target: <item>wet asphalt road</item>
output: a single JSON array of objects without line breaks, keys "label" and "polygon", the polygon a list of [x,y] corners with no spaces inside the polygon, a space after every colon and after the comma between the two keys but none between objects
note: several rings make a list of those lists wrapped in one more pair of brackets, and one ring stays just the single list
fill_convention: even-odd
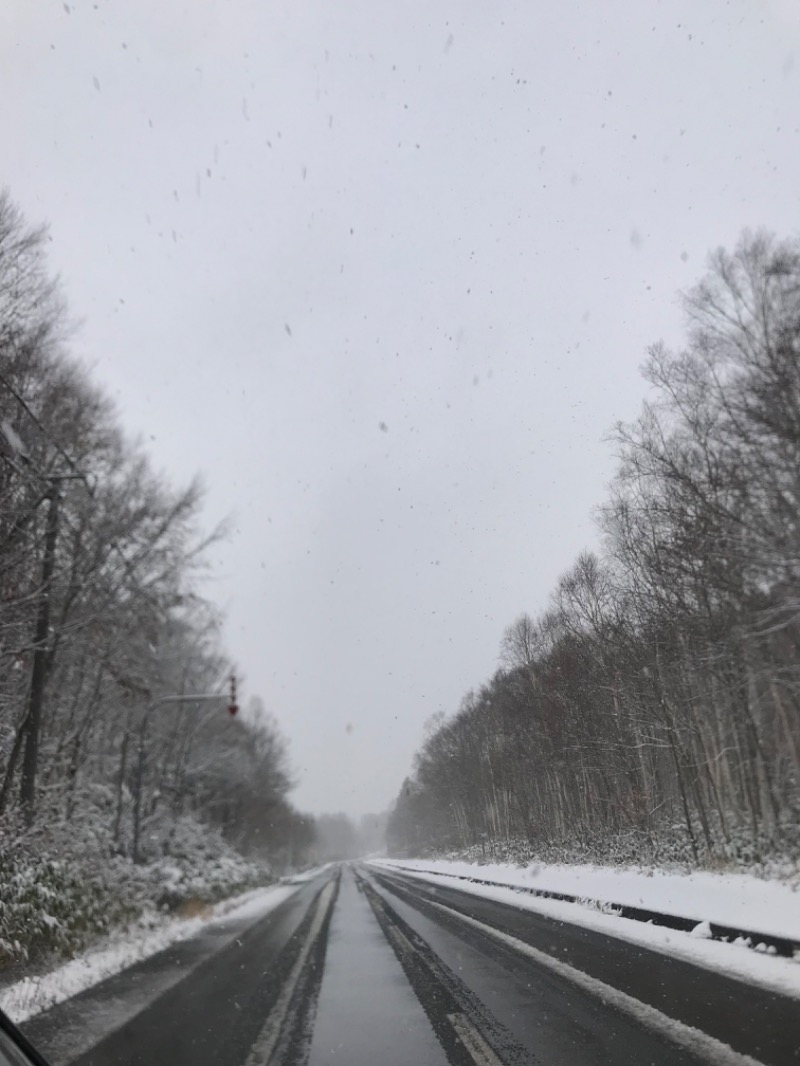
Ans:
[{"label": "wet asphalt road", "polygon": [[[371,869],[330,870],[302,886],[268,916],[214,943],[214,931],[168,950],[22,1026],[56,1066],[159,1066],[327,1066],[334,1063],[350,1066],[445,1066],[585,1066],[589,1064],[692,1066],[704,1062],[744,1063],[723,1045],[770,1066],[800,1065],[800,1004],[620,940],[450,889]],[[546,966],[537,950],[644,1003],[644,1021],[597,991],[603,986],[571,980],[566,970]],[[679,1039],[646,1022],[648,1007],[669,1027],[669,1018],[711,1035],[721,1044],[703,1048],[701,1039]],[[478,922],[517,939],[513,942],[489,935]]]},{"label": "wet asphalt road", "polygon": [[296,893],[261,920],[232,930],[228,923],[201,936],[180,942],[21,1025],[21,1029],[55,1066],[71,1063],[102,1066],[161,1066],[242,1066],[267,1012],[278,995],[289,965],[287,955],[302,932],[309,910],[328,878],[324,876],[300,887]]},{"label": "wet asphalt road", "polygon": [[343,875],[337,904],[332,917],[321,990],[314,1025],[308,1066],[328,1066],[332,1063],[379,1063],[383,1066],[404,1066],[409,1063],[425,1063],[431,1066],[446,1066],[447,1059],[394,953],[389,946],[362,891],[358,889],[353,873],[347,870]]},{"label": "wet asphalt road", "polygon": [[[485,999],[493,1003],[499,1016],[505,1015],[515,992],[496,993],[503,985],[498,976],[484,981],[478,958],[458,958],[473,950],[484,960],[498,953],[496,946],[431,909],[429,903],[442,903],[491,925],[654,1008],[669,1017],[709,1035],[760,1062],[777,1066],[800,1065],[800,1002],[613,937],[455,890],[398,877],[381,875],[377,878],[406,920],[412,919],[420,934],[443,959],[469,968],[470,982]],[[599,1033],[592,1025],[584,1032],[576,1005],[581,997],[566,985],[555,998],[547,994],[548,979],[537,969],[507,951],[500,965],[509,973],[520,970],[533,989],[538,978],[539,989],[518,1000],[516,1025],[539,1028],[538,1045],[543,1051],[541,1062],[645,1062],[662,1060],[632,1058],[611,1044],[613,1026],[602,1021]],[[588,1045],[577,1059],[570,1057],[571,1045],[580,1043],[584,1037]],[[607,1055],[592,1055],[592,1048],[607,1046]],[[666,1061],[682,1062],[677,1056]],[[552,1020],[562,1014],[562,1022]]]}]

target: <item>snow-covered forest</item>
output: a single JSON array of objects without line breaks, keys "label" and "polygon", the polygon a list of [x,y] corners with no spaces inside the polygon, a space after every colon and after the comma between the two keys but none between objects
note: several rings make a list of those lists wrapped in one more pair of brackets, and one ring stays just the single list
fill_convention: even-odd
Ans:
[{"label": "snow-covered forest", "polygon": [[[716,251],[701,282],[684,297],[687,338],[678,352],[654,344],[644,369],[649,394],[639,419],[612,432],[618,467],[607,500],[596,512],[602,550],[581,555],[554,588],[548,608],[535,618],[524,614],[505,630],[497,673],[450,717],[434,719],[385,829],[392,854],[564,858],[758,866],[800,853],[800,241],[746,233],[733,252]],[[147,452],[124,433],[112,403],[70,353],[70,318],[46,260],[47,232],[30,225],[4,193],[0,210],[0,963],[51,950],[70,951],[153,905],[174,907],[189,899],[212,900],[264,881],[283,869],[381,851],[385,817],[303,816],[290,804],[291,776],[284,738],[257,696],[248,697],[238,715],[228,714],[229,680],[236,671],[222,644],[222,617],[202,593],[209,550],[225,530],[205,530],[199,482],[177,489],[157,473]],[[220,698],[179,702],[191,693]]]},{"label": "snow-covered forest", "polygon": [[393,854],[537,855],[554,858],[759,865],[799,851],[800,784],[800,242],[745,232],[735,250],[712,253],[707,274],[683,299],[688,331],[680,351],[654,344],[643,371],[650,391],[638,419],[611,434],[619,465],[607,500],[597,512],[602,551],[583,554],[559,580],[546,609],[536,617],[520,616],[504,633],[498,672],[480,690],[467,693],[456,715],[434,721],[389,820],[389,845]]},{"label": "snow-covered forest", "polygon": [[[202,529],[200,484],[174,488],[156,473],[146,452],[123,433],[112,405],[69,354],[69,316],[44,257],[48,234],[26,222],[7,193],[0,196],[0,785],[0,959],[48,948],[70,949],[151,903],[176,904],[189,897],[214,898],[268,878],[272,869],[301,862],[313,839],[313,822],[295,811],[287,798],[291,784],[285,747],[277,727],[254,697],[235,718],[227,712],[229,677],[234,669],[221,644],[219,612],[199,594],[207,550],[223,532]],[[221,692],[220,699],[196,703],[168,702],[167,697]]]}]

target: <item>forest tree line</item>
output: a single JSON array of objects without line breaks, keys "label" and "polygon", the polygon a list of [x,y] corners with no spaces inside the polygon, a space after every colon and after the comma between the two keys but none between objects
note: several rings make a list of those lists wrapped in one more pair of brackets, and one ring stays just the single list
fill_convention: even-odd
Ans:
[{"label": "forest tree line", "polygon": [[498,673],[479,690],[467,694],[455,716],[433,723],[390,817],[388,840],[391,853],[471,852],[483,856],[516,847],[533,854],[629,858],[682,858],[692,862],[729,858],[753,864],[797,847],[800,800],[800,242],[745,232],[735,249],[711,254],[707,274],[683,299],[687,325],[685,344],[675,352],[658,343],[650,349],[644,371],[650,394],[635,422],[617,425],[612,438],[619,461],[608,499],[598,510],[601,550],[582,554],[558,582],[545,609],[534,618],[523,614],[504,632]]},{"label": "forest tree line", "polygon": [[[204,533],[201,521],[202,490],[196,482],[177,490],[156,473],[145,451],[122,432],[114,406],[69,353],[69,319],[45,259],[47,232],[29,225],[7,193],[0,195],[0,879],[7,886],[18,876],[25,857],[80,858],[97,870],[113,860],[140,866],[194,849],[207,866],[221,853],[208,842],[215,838],[246,854],[281,864],[299,864],[313,840],[313,821],[298,814],[287,799],[291,783],[284,743],[274,722],[254,699],[235,718],[227,713],[229,677],[234,668],[221,645],[221,615],[198,591],[210,548],[223,531]],[[220,699],[194,703],[169,702],[166,697],[220,692]]]}]

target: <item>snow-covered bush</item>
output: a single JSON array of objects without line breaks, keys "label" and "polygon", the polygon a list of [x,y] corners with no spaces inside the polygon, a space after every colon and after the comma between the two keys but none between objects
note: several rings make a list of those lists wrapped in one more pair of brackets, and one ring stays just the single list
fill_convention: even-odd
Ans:
[{"label": "snow-covered bush", "polygon": [[57,860],[46,854],[31,853],[21,845],[5,852],[0,859],[0,963],[49,952],[68,955],[85,945],[88,941],[133,917],[137,907],[98,876],[89,876],[80,863],[69,859]]},{"label": "snow-covered bush", "polygon": [[120,853],[98,815],[87,809],[81,819],[68,823],[50,823],[48,827],[24,834],[17,825],[0,837],[0,966],[50,955],[70,956],[105,934],[154,910],[175,910],[185,903],[196,902],[210,903],[252,887],[268,883],[272,878],[268,865],[243,858],[226,843],[219,831],[204,826],[189,816],[161,820],[148,843],[161,856],[146,864],[136,864]]}]

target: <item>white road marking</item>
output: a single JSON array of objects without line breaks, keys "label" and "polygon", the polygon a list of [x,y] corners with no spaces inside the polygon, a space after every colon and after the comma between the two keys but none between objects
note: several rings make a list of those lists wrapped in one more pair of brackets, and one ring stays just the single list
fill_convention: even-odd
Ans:
[{"label": "white road marking", "polygon": [[306,940],[273,1008],[261,1029],[247,1059],[246,1066],[267,1066],[277,1044],[288,1009],[299,979],[331,906],[335,890],[335,881],[330,880],[320,893]]},{"label": "white road marking", "polygon": [[431,905],[490,936],[529,958],[609,1005],[628,1015],[649,1029],[689,1052],[705,1057],[712,1066],[764,1066],[758,1060],[736,1051],[728,1045],[705,1033],[668,1016],[657,1009],[572,966],[553,957],[512,936],[440,903],[430,901]]},{"label": "white road marking", "polygon": [[472,1023],[464,1013],[447,1014],[447,1016],[459,1038],[477,1066],[503,1066],[502,1062]]}]

